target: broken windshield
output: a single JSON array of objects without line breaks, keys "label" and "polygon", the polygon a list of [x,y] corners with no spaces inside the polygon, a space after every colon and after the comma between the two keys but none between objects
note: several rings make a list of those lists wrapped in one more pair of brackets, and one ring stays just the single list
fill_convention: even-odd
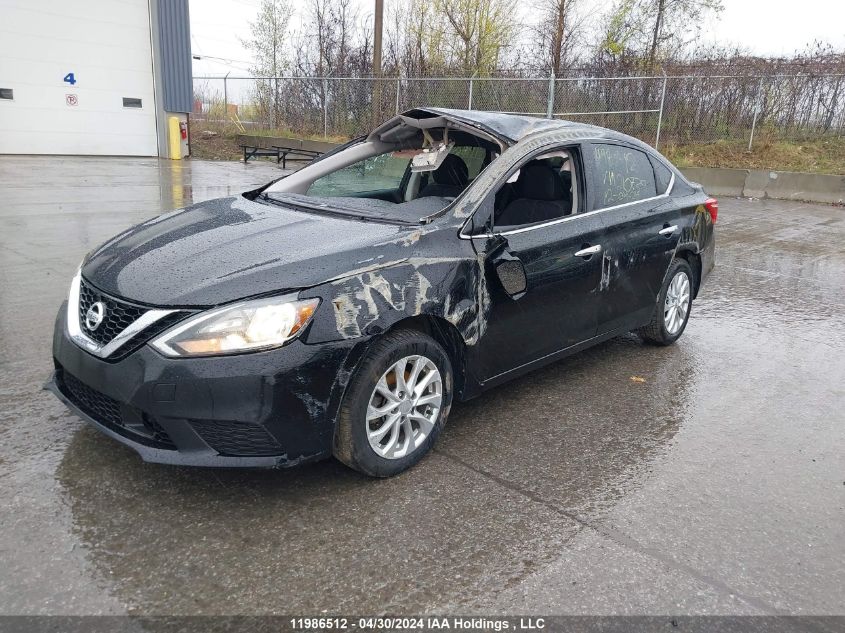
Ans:
[{"label": "broken windshield", "polygon": [[411,159],[418,150],[411,150],[410,152],[402,151],[389,152],[362,160],[328,174],[315,180],[307,190],[307,195],[323,197],[330,196],[359,196],[367,194],[377,194],[381,192],[399,191],[406,174]]},{"label": "broken windshield", "polygon": [[417,131],[411,137],[395,143],[367,140],[352,145],[311,164],[278,182],[264,191],[264,195],[272,201],[295,205],[304,209],[373,218],[391,219],[403,222],[417,222],[444,209],[467,188],[478,175],[499,153],[500,146],[474,135],[459,130],[446,135],[445,130]]}]

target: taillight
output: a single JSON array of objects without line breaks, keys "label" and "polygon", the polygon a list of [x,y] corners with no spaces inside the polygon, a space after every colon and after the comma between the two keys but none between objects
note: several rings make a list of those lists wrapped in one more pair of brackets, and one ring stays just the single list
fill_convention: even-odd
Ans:
[{"label": "taillight", "polygon": [[717,220],[718,214],[718,200],[714,198],[709,198],[705,201],[704,205],[706,209],[710,215],[713,223],[715,224]]}]

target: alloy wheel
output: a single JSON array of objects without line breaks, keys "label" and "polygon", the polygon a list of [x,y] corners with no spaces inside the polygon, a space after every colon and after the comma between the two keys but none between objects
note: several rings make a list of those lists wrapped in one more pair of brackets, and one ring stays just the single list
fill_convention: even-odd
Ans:
[{"label": "alloy wheel", "polygon": [[690,308],[691,298],[691,286],[688,275],[683,270],[679,270],[672,279],[667,290],[664,305],[664,322],[667,332],[673,336],[679,332],[685,321]]},{"label": "alloy wheel", "polygon": [[441,408],[443,398],[441,374],[434,362],[424,356],[413,355],[402,358],[388,368],[377,382],[368,404],[366,416],[367,436],[371,447],[380,456],[387,459],[399,459],[412,453],[421,446],[434,428]]}]

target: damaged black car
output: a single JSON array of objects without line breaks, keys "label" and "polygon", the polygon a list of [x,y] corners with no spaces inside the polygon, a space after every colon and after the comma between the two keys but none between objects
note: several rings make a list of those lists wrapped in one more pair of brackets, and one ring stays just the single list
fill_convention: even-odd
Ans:
[{"label": "damaged black car", "polygon": [[82,263],[56,321],[53,349],[55,372],[47,385],[73,412],[150,462],[208,466],[285,467],[332,456],[369,476],[389,476],[409,468],[428,452],[445,425],[453,401],[470,399],[514,377],[615,336],[635,330],[646,342],[668,346],[684,333],[692,303],[713,266],[717,204],[654,149],[624,134],[585,124],[495,113],[427,108],[411,110],[263,188],[237,196],[203,202],[132,227],[91,252]]}]

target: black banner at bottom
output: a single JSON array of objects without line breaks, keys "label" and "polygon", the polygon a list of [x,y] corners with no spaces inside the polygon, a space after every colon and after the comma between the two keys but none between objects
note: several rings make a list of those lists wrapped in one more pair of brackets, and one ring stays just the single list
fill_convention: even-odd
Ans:
[{"label": "black banner at bottom", "polygon": [[499,633],[503,631],[529,633],[563,632],[584,633],[772,633],[845,633],[845,616],[537,616],[488,616],[466,615],[385,616],[294,615],[290,616],[0,616],[0,633],[275,633],[325,631],[419,632],[444,631],[466,633]]}]

